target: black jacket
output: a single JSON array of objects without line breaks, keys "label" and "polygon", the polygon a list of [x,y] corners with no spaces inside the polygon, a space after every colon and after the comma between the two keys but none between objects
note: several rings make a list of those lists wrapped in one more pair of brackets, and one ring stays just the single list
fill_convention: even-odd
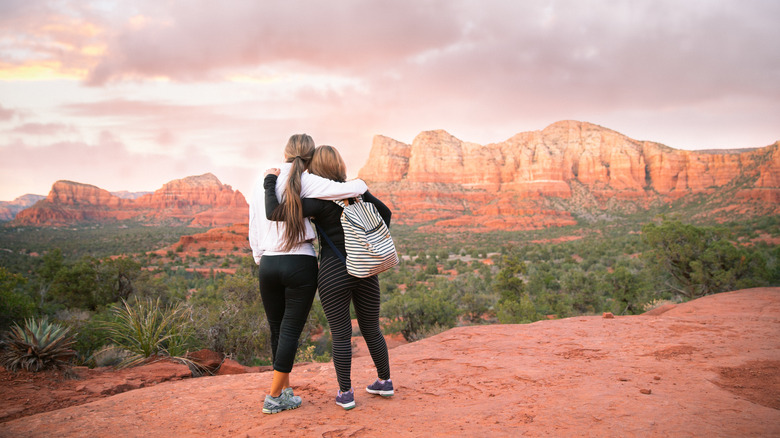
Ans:
[{"label": "black jacket", "polygon": [[[324,231],[337,248],[341,251],[342,256],[346,256],[344,233],[340,218],[343,210],[341,206],[332,201],[313,198],[302,198],[303,217],[311,217],[318,226],[317,231],[320,249],[320,257],[337,257],[321,235],[320,228]],[[277,176],[269,173],[264,180],[266,217],[270,220],[273,212],[279,204],[275,191]],[[392,214],[389,208],[377,198],[367,191],[362,195],[363,201],[374,204],[385,223],[389,228]]]}]

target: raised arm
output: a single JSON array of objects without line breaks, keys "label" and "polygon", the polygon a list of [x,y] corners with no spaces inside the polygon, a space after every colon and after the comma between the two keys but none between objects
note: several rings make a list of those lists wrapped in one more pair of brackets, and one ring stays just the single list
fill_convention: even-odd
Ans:
[{"label": "raised arm", "polygon": [[[280,204],[276,196],[275,188],[278,177],[274,174],[267,174],[264,180],[265,200],[265,205],[266,217],[268,220],[272,220],[273,212]],[[301,200],[302,202],[302,215],[305,217],[315,216],[317,209],[317,204],[311,199],[305,198]]]}]

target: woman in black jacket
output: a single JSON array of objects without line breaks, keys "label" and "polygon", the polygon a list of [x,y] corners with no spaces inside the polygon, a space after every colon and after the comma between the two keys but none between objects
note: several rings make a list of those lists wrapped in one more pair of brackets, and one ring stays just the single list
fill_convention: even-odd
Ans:
[{"label": "woman in black jacket", "polygon": [[[347,273],[346,265],[330,246],[323,243],[322,231],[326,234],[342,254],[346,254],[344,233],[341,220],[342,207],[335,202],[318,199],[304,198],[302,202],[303,216],[312,218],[317,225],[318,238],[320,243],[318,285],[320,298],[332,335],[332,355],[339,385],[336,403],[346,409],[352,409],[355,405],[351,379],[351,344],[352,328],[350,316],[350,301],[354,304],[360,330],[377,370],[378,379],[365,389],[370,393],[385,396],[392,396],[394,392],[390,374],[388,350],[379,322],[380,304],[380,289],[377,275],[360,279]],[[338,151],[330,146],[318,146],[309,167],[310,173],[337,181],[346,181],[346,166]],[[266,214],[270,220],[284,220],[284,214],[275,195],[275,175],[270,174],[265,178],[266,198]],[[388,207],[367,191],[363,196],[363,201],[373,203],[386,224],[390,226],[391,212]]]}]

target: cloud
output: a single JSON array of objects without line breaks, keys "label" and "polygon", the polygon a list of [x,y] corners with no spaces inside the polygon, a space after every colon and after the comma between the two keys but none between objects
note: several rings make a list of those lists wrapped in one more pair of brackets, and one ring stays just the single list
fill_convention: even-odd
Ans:
[{"label": "cloud", "polygon": [[21,193],[33,192],[45,195],[56,180],[68,180],[95,185],[108,190],[151,191],[158,189],[166,182],[188,176],[211,172],[218,176],[223,183],[234,185],[237,178],[242,183],[253,178],[254,169],[231,168],[215,164],[211,157],[192,151],[188,156],[174,156],[157,153],[138,153],[130,151],[119,137],[108,131],[102,131],[93,142],[56,142],[41,146],[33,146],[18,140],[0,146],[0,199],[13,199]]},{"label": "cloud", "polygon": [[0,106],[0,121],[8,121],[13,119],[18,116],[18,111],[6,108],[1,105]]},{"label": "cloud", "polygon": [[39,136],[44,135],[50,136],[54,135],[75,133],[75,127],[59,123],[25,123],[10,130],[11,133],[33,135]]},{"label": "cloud", "polygon": [[112,27],[103,15],[92,9],[92,5],[75,1],[56,2],[46,1],[30,1],[9,0],[0,3],[0,74],[2,80],[19,80],[76,79],[85,77],[88,71],[97,61],[97,56],[101,55],[105,47],[106,36]]},{"label": "cloud", "polygon": [[187,2],[187,8],[173,2],[170,9],[144,19],[141,25],[126,26],[111,39],[106,54],[90,72],[87,82],[94,85],[127,78],[148,77],[166,77],[181,81],[205,80],[219,76],[222,70],[266,65],[278,70],[359,72],[404,61],[407,56],[445,44],[460,33],[460,26],[449,11],[449,3],[405,2],[403,7],[391,1],[370,2],[350,0],[335,4],[323,2],[233,2],[216,9],[207,1]]},{"label": "cloud", "polygon": [[164,79],[182,82],[218,82],[226,78],[259,75],[269,78],[331,76],[361,84],[359,93],[342,90],[344,98],[396,101],[406,106],[434,101],[452,102],[455,107],[477,101],[488,107],[519,107],[523,114],[538,112],[540,106],[559,107],[678,105],[733,94],[780,98],[780,46],[771,42],[780,40],[780,29],[773,18],[780,16],[780,3],[768,0],[751,2],[725,1],[714,3],[663,1],[652,2],[568,1],[536,3],[505,1],[407,1],[275,2],[229,2],[217,8],[205,0],[160,2],[148,0],[121,7],[101,8],[99,3],[43,3],[36,24],[32,8],[19,1],[6,9],[21,21],[11,29],[26,34],[21,46],[37,58],[55,61],[55,68],[79,70],[87,84],[99,86],[115,82]]},{"label": "cloud", "polygon": [[[139,172],[147,167],[159,172],[156,162],[180,171],[172,178],[221,169],[242,179],[227,183],[246,189],[250,174],[276,162],[290,134],[309,132],[318,144],[329,143],[341,149],[352,175],[365,163],[373,136],[380,133],[408,143],[422,130],[445,129],[462,140],[483,143],[502,141],[521,131],[537,130],[563,118],[590,121],[633,137],[685,148],[761,146],[776,140],[780,106],[780,31],[780,2],[768,0],[675,1],[632,2],[564,0],[537,2],[482,0],[287,2],[223,2],[218,6],[204,0],[75,1],[6,1],[0,2],[0,54],[1,105],[0,160],[41,159],[47,171],[55,172],[40,150],[57,157],[59,149],[102,158],[116,171],[111,152]],[[68,79],[47,82],[47,99],[29,99],[17,80]],[[134,177],[129,166],[123,189],[135,190]],[[213,167],[200,170],[187,160],[192,157]],[[99,136],[110,131],[121,147]],[[89,167],[73,161],[74,170],[87,172]],[[26,124],[11,126],[23,113]],[[153,157],[156,163],[144,164],[140,157]],[[20,147],[18,154],[7,149],[12,144]],[[67,89],[53,85],[60,82],[71,84]]]}]

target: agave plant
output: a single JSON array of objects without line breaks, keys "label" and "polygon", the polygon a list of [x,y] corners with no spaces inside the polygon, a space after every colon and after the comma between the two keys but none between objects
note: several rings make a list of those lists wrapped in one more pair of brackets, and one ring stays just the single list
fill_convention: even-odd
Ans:
[{"label": "agave plant", "polygon": [[70,333],[70,328],[50,321],[45,317],[40,320],[30,318],[25,320],[24,328],[15,323],[10,331],[5,334],[3,342],[5,349],[0,360],[5,368],[14,371],[21,369],[35,372],[49,368],[62,368],[67,366],[76,353],[71,347],[75,344],[75,340]]}]

